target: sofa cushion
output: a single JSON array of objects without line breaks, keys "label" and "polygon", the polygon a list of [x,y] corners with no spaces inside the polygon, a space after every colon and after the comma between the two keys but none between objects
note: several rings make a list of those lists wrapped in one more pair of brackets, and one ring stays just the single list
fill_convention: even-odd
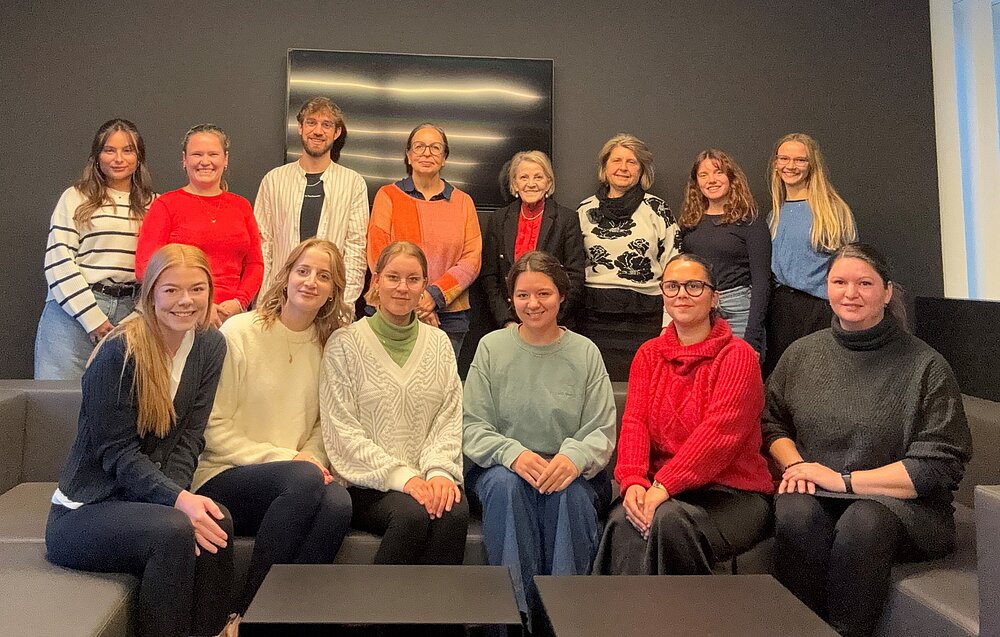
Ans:
[{"label": "sofa cushion", "polygon": [[896,565],[892,572],[893,583],[877,635],[890,636],[934,635],[938,637],[976,637],[979,633],[979,611],[974,512],[966,506],[956,505],[956,551],[944,559]]},{"label": "sofa cushion", "polygon": [[4,635],[40,636],[44,635],[110,637],[124,637],[132,635],[133,596],[138,585],[138,579],[130,575],[95,573],[77,571],[52,565],[45,560],[43,543],[6,543],[0,545],[0,613]]},{"label": "sofa cushion", "polygon": [[45,528],[51,501],[51,497],[57,485],[55,482],[31,482],[20,484],[0,496],[0,543],[8,543],[29,542],[44,543]]}]

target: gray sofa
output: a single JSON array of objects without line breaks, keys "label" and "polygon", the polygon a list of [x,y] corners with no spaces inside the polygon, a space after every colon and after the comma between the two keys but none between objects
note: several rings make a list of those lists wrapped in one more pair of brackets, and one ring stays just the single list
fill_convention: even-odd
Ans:
[{"label": "gray sofa", "polygon": [[[4,636],[81,635],[111,637],[134,634],[131,606],[138,580],[130,575],[86,573],[55,567],[44,560],[44,527],[54,482],[75,433],[80,396],[78,383],[0,380],[0,630]],[[997,456],[1000,445],[1000,404],[966,397],[977,452],[958,496],[959,549],[946,559],[928,563],[899,565],[893,572],[894,584],[879,631],[879,635],[1000,636],[1000,487],[973,488],[975,484],[1000,485]],[[351,532],[336,559],[342,563],[371,563],[380,538],[361,532]],[[719,572],[767,573],[771,563],[771,541],[767,541],[719,568]],[[473,564],[486,562],[479,525],[473,522],[467,539],[466,562]],[[252,546],[252,538],[237,538],[235,546],[238,572],[246,567]],[[615,384],[619,413],[624,404],[625,384]]]}]

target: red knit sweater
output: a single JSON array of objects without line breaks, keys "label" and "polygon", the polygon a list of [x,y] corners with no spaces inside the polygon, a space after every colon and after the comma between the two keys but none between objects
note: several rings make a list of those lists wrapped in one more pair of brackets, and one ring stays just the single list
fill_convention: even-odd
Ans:
[{"label": "red knit sweater", "polygon": [[715,320],[708,338],[700,344],[681,346],[673,324],[661,336],[646,342],[639,349],[632,363],[619,443],[615,476],[623,492],[636,483],[648,489],[654,478],[672,495],[710,484],[763,493],[772,493],[773,484],[765,459],[761,454],[762,436],[760,418],[764,404],[764,394],[757,354],[746,342],[733,336],[728,323],[720,318]]}]

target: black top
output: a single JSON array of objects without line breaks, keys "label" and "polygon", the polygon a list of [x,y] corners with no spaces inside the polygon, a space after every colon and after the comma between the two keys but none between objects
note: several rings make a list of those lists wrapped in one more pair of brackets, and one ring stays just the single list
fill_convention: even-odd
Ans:
[{"label": "black top", "polygon": [[681,252],[695,254],[705,259],[712,265],[714,277],[719,291],[748,286],[752,288],[751,301],[747,328],[743,338],[759,352],[763,351],[765,336],[765,320],[770,290],[771,264],[771,238],[766,220],[760,215],[749,223],[722,224],[720,216],[706,214],[695,228],[681,230]]},{"label": "black top", "polygon": [[[482,263],[480,280],[489,302],[490,313],[497,327],[502,327],[507,321],[518,321],[507,290],[506,278],[514,262],[513,253],[517,235],[521,205],[521,200],[517,197],[513,202],[491,214],[483,238]],[[545,207],[535,249],[550,253],[562,264],[570,280],[570,291],[560,311],[560,323],[572,328],[575,322],[576,313],[583,303],[586,257],[578,213],[556,203],[551,198],[545,200]]]},{"label": "black top", "polygon": [[59,478],[59,488],[69,500],[86,504],[107,500],[137,501],[173,506],[181,491],[189,488],[198,458],[204,446],[204,432],[213,403],[226,351],[226,340],[218,330],[211,328],[196,333],[173,401],[176,413],[176,423],[162,440],[152,433],[140,438],[137,429],[138,406],[133,384],[135,369],[134,359],[125,360],[125,339],[121,335],[103,344],[82,378],[82,401],[77,435]]},{"label": "black top", "polygon": [[320,218],[322,212],[325,195],[324,186],[322,179],[323,173],[306,173],[306,182],[300,214],[300,240],[305,240],[317,235]]},{"label": "black top", "polygon": [[872,499],[883,504],[898,516],[913,543],[930,558],[948,553],[954,544],[953,491],[958,488],[973,447],[958,382],[946,361],[924,342],[905,332],[889,314],[878,326],[858,332],[844,332],[835,316],[832,327],[799,339],[786,350],[767,383],[767,401],[763,419],[764,449],[780,438],[790,438],[806,461],[820,463],[840,473],[873,469],[901,461],[918,495],[914,500],[816,491],[823,497]]}]

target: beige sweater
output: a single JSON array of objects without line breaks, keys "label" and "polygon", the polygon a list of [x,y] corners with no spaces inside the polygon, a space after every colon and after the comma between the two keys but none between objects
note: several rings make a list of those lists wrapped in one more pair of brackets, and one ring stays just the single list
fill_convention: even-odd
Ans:
[{"label": "beige sweater", "polygon": [[195,490],[216,475],[232,467],[291,459],[300,452],[310,453],[323,463],[327,463],[319,421],[318,388],[322,351],[312,327],[304,332],[293,332],[277,320],[266,330],[254,311],[234,316],[225,322],[221,329],[226,338],[228,348],[213,409],[205,433],[206,444],[193,479],[192,489]]}]

